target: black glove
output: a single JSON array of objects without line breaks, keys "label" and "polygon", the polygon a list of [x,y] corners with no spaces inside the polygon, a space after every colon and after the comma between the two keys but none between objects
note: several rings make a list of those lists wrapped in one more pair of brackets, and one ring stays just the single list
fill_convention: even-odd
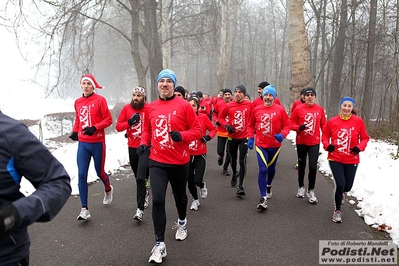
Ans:
[{"label": "black glove", "polygon": [[172,131],[169,133],[173,141],[178,142],[182,141],[182,137],[180,133],[177,131]]},{"label": "black glove", "polygon": [[14,206],[14,205],[9,203],[9,204],[2,205],[0,209],[0,241],[11,233],[13,229],[15,229],[19,223],[20,218],[17,210]]},{"label": "black glove", "polygon": [[354,147],[350,149],[352,154],[357,155],[359,154],[360,150],[357,146],[354,146]]},{"label": "black glove", "polygon": [[216,121],[215,123],[217,126],[221,126],[222,125],[218,122],[220,121]]},{"label": "black glove", "polygon": [[126,132],[124,135],[125,138],[128,138],[128,136]]},{"label": "black glove", "polygon": [[141,156],[143,154],[149,149],[149,146],[142,144],[144,145],[140,145],[136,150],[137,155]]},{"label": "black glove", "polygon": [[333,152],[335,149],[335,145],[331,144],[329,144],[327,148],[328,153],[329,152]]},{"label": "black glove", "polygon": [[140,114],[138,113],[136,113],[127,121],[130,126],[131,126],[139,122],[140,120]]},{"label": "black glove", "polygon": [[207,135],[203,137],[202,136],[201,141],[204,143],[211,140],[211,137],[208,135]]},{"label": "black glove", "polygon": [[306,124],[302,124],[304,125],[300,125],[298,129],[300,130],[298,131],[304,131],[306,128]]},{"label": "black glove", "polygon": [[96,127],[94,126],[89,127],[84,129],[83,130],[84,133],[82,134],[92,136],[95,132],[96,131]]},{"label": "black glove", "polygon": [[69,137],[71,140],[78,141],[78,133],[76,132],[72,132],[72,133]]},{"label": "black glove", "polygon": [[235,132],[235,131],[234,127],[230,126],[231,125],[226,125],[225,127],[228,132],[229,134],[230,132],[230,134]]}]

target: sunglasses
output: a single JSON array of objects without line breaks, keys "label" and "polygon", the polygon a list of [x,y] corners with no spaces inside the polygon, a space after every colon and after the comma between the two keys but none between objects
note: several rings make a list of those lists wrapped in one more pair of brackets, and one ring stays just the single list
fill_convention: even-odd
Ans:
[{"label": "sunglasses", "polygon": [[312,93],[308,93],[304,95],[307,97],[313,97],[316,95]]}]

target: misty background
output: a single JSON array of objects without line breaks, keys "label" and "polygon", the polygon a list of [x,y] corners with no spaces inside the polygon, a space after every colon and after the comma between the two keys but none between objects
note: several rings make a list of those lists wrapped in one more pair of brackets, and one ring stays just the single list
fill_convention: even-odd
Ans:
[{"label": "misty background", "polygon": [[154,79],[162,68],[170,68],[176,72],[178,83],[189,91],[201,91],[215,96],[223,88],[233,88],[240,84],[245,85],[252,101],[257,95],[257,85],[262,81],[267,81],[276,87],[280,99],[288,111],[293,101],[298,98],[300,89],[310,86],[317,90],[317,102],[325,108],[329,117],[338,114],[340,98],[348,95],[356,99],[356,104],[370,131],[375,130],[379,136],[396,140],[399,121],[398,41],[399,23],[399,0],[339,0],[335,1],[321,0],[270,0],[266,1],[244,0],[179,1],[171,0],[117,0],[113,1],[99,0],[17,1],[5,0],[0,5],[0,36],[7,36],[7,42],[2,41],[1,88],[0,108],[4,108],[7,102],[13,102],[14,97],[29,98],[32,93],[43,98],[72,99],[80,96],[79,78],[83,73],[92,72],[98,81],[105,89],[100,92],[112,105],[129,100],[131,88],[140,84],[148,89],[150,101],[158,97]]}]

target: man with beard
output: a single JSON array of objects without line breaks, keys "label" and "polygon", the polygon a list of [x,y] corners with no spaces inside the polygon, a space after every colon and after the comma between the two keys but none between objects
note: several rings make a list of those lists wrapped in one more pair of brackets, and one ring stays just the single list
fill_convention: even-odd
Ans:
[{"label": "man with beard", "polygon": [[[230,162],[232,170],[231,186],[234,187],[237,185],[237,178],[239,177],[238,187],[236,193],[237,196],[245,196],[244,185],[246,174],[246,161],[248,148],[247,145],[247,136],[248,138],[247,127],[249,123],[252,107],[252,103],[244,99],[246,93],[246,89],[244,85],[238,85],[234,91],[235,101],[229,101],[218,116],[218,121],[222,127],[225,127],[228,133],[228,150],[231,160]],[[239,160],[239,171],[237,171],[237,157]]]},{"label": "man with beard", "polygon": [[130,165],[136,179],[137,191],[137,205],[138,205],[136,213],[133,218],[135,220],[142,221],[143,217],[144,209],[148,207],[149,193],[146,189],[146,179],[148,179],[148,160],[149,150],[145,152],[142,156],[139,156],[136,151],[138,146],[140,145],[142,131],[144,120],[144,114],[146,106],[146,92],[145,88],[141,86],[138,86],[132,89],[132,97],[131,102],[125,105],[120,112],[116,125],[116,130],[119,132],[126,130],[126,136],[128,139],[128,150]]}]

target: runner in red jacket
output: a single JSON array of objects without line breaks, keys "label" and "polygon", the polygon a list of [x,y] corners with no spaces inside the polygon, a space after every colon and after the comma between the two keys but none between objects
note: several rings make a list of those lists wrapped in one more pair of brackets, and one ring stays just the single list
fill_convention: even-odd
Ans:
[{"label": "runner in red jacket", "polygon": [[197,113],[199,122],[204,134],[202,138],[192,141],[189,146],[190,150],[190,166],[188,176],[188,187],[191,195],[193,199],[192,203],[190,207],[191,210],[198,210],[200,204],[197,191],[197,187],[201,188],[200,189],[200,195],[202,199],[206,198],[208,194],[208,190],[205,182],[204,181],[204,177],[206,166],[207,147],[206,143],[212,139],[213,139],[216,134],[216,128],[213,124],[209,119],[206,114],[201,113],[197,112],[200,105],[199,99],[195,97],[191,97],[187,100],[191,105],[194,111]]},{"label": "runner in red jacket", "polygon": [[[225,127],[228,132],[228,151],[231,158],[231,165],[233,173],[231,182],[231,186],[236,187],[238,175],[239,177],[239,181],[236,193],[237,196],[245,196],[244,184],[246,173],[246,161],[248,148],[247,145],[247,136],[248,138],[247,128],[249,121],[252,108],[252,104],[250,101],[243,99],[246,93],[246,89],[244,85],[238,85],[234,91],[235,101],[232,101],[227,104],[219,115],[218,120],[222,127]],[[239,155],[239,162],[240,168],[237,173],[237,159]]]},{"label": "runner in red jacket", "polygon": [[274,99],[276,96],[276,91],[273,85],[269,85],[264,88],[263,92],[264,104],[256,107],[252,110],[250,122],[248,126],[248,148],[252,150],[254,147],[254,142],[255,130],[256,132],[256,151],[259,168],[258,177],[258,184],[260,192],[260,200],[257,206],[258,209],[267,209],[267,198],[272,198],[272,182],[275,175],[276,169],[275,170],[283,139],[290,133],[290,123],[289,118],[284,108],[278,104],[274,104]]},{"label": "runner in red jacket", "polygon": [[360,161],[359,152],[364,151],[370,138],[367,133],[364,122],[360,117],[356,116],[356,112],[354,110],[354,99],[350,97],[343,97],[340,102],[340,106],[341,110],[339,115],[335,116],[328,120],[323,132],[322,137],[323,148],[328,152],[328,158],[334,179],[334,197],[335,209],[332,218],[333,222],[342,222],[341,211],[341,206],[344,193],[350,191],[353,185],[357,167]]},{"label": "runner in red jacket", "polygon": [[326,123],[326,119],[324,109],[315,103],[316,91],[312,88],[307,88],[305,94],[305,104],[301,105],[296,108],[291,116],[291,129],[297,131],[296,142],[298,161],[298,179],[299,187],[296,195],[299,199],[305,197],[304,179],[307,157],[309,156],[308,190],[306,194],[309,198],[309,202],[313,204],[317,203],[317,199],[314,192],[317,169],[317,164],[321,139],[321,131]]},{"label": "runner in red jacket", "polygon": [[103,183],[105,188],[103,202],[104,205],[108,205],[112,202],[113,196],[113,188],[110,184],[109,178],[104,169],[106,153],[105,138],[105,128],[109,127],[112,123],[112,117],[105,98],[95,93],[93,89],[102,89],[92,74],[87,74],[81,77],[80,83],[83,93],[82,97],[78,98],[75,102],[74,106],[76,115],[72,133],[70,137],[72,140],[79,141],[77,154],[78,174],[78,182],[79,192],[82,208],[77,220],[87,220],[92,217],[88,209],[88,193],[87,176],[91,158],[93,158],[96,172],[98,176]]},{"label": "runner in red jacket", "polygon": [[118,117],[116,124],[116,130],[119,132],[126,130],[126,136],[128,140],[128,150],[130,166],[135,176],[136,181],[137,203],[137,208],[136,213],[133,217],[134,220],[142,221],[144,212],[144,209],[148,207],[149,193],[146,188],[146,181],[148,178],[148,161],[149,151],[148,151],[140,157],[136,151],[140,144],[143,125],[144,125],[144,115],[147,103],[146,102],[146,89],[141,86],[137,86],[132,89],[132,97],[131,102],[125,105],[122,109]]},{"label": "runner in red jacket", "polygon": [[163,258],[167,255],[164,239],[166,223],[165,201],[168,184],[170,182],[172,189],[178,214],[178,220],[173,228],[177,229],[175,237],[178,240],[184,240],[187,236],[187,223],[186,214],[188,201],[186,191],[190,157],[189,144],[191,141],[201,139],[204,135],[199,123],[197,116],[189,103],[185,100],[174,95],[174,90],[177,81],[174,71],[167,69],[163,69],[158,75],[156,80],[159,93],[159,98],[147,105],[144,120],[144,129],[142,133],[141,145],[136,149],[139,155],[143,154],[146,150],[150,149],[149,164],[149,171],[152,194],[152,214],[156,243],[151,252],[151,256],[149,262],[161,263]]},{"label": "runner in red jacket", "polygon": [[[222,172],[223,175],[227,176],[231,175],[228,170],[228,167],[230,163],[230,157],[228,153],[227,142],[228,137],[228,133],[226,129],[218,122],[218,116],[226,105],[228,103],[232,100],[232,93],[230,89],[227,88],[223,90],[223,100],[218,102],[215,106],[212,115],[212,121],[216,124],[217,128],[217,154],[219,155],[218,160],[218,165],[222,167],[223,171]],[[226,154],[225,159],[223,164],[224,153]]]}]

